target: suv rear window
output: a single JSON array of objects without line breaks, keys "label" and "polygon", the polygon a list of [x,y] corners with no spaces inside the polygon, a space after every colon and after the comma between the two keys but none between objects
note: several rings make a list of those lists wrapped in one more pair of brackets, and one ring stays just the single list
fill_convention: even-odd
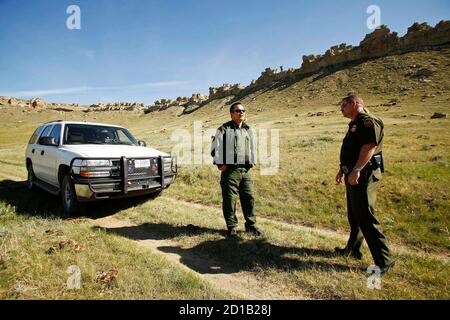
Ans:
[{"label": "suv rear window", "polygon": [[37,138],[42,130],[43,128],[43,126],[41,126],[37,128],[34,132],[30,138],[28,142],[28,144],[35,144],[37,139]]}]

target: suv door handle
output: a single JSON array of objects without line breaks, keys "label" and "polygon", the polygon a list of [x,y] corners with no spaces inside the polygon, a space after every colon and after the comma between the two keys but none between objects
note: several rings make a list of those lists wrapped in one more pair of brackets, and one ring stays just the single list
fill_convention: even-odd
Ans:
[{"label": "suv door handle", "polygon": [[46,151],[42,150],[41,153],[41,155],[44,155],[44,152]]},{"label": "suv door handle", "polygon": [[35,150],[36,149],[32,149],[32,154],[34,154]]}]

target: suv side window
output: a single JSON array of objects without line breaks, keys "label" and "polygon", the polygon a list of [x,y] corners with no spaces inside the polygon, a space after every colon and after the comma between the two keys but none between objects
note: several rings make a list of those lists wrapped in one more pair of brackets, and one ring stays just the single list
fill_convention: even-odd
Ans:
[{"label": "suv side window", "polygon": [[42,132],[39,137],[39,138],[42,137],[48,137],[50,133],[53,126],[54,125],[49,125],[45,126]]},{"label": "suv side window", "polygon": [[49,136],[54,138],[56,143],[59,145],[60,138],[61,134],[61,124],[55,124]]},{"label": "suv side window", "polygon": [[41,132],[43,128],[43,126],[41,126],[37,128],[34,132],[30,138],[28,142],[28,144],[35,144],[37,139],[37,138]]}]

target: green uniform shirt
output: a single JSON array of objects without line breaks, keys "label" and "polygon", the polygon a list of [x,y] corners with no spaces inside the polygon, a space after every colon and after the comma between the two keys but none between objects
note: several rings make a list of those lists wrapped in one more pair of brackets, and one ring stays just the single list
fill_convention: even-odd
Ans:
[{"label": "green uniform shirt", "polygon": [[240,129],[234,121],[229,121],[218,128],[211,146],[211,155],[214,160],[214,164],[243,165],[251,165],[255,164],[255,147],[253,131],[245,122]]},{"label": "green uniform shirt", "polygon": [[384,134],[384,126],[381,120],[371,114],[359,113],[356,119],[349,123],[349,129],[343,141],[340,154],[340,159],[341,165],[347,166],[349,169],[356,165],[362,146],[366,144],[374,143],[378,146],[374,154],[380,154],[382,150],[382,142]]}]

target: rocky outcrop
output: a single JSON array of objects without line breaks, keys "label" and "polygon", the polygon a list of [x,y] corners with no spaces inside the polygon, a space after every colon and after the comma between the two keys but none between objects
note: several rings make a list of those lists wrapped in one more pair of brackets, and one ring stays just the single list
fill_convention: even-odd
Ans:
[{"label": "rocky outcrop", "polygon": [[366,36],[358,47],[347,46],[346,44],[332,47],[323,55],[315,55],[303,56],[303,62],[300,70],[302,74],[309,74],[317,72],[322,69],[375,58],[417,50],[424,47],[428,47],[450,43],[450,21],[441,21],[433,28],[425,23],[421,24],[415,23],[408,30],[407,34],[400,39],[395,32],[391,32],[388,27],[382,26]]},{"label": "rocky outcrop", "polygon": [[7,103],[12,106],[17,106],[19,104],[17,100],[18,99],[13,98],[9,98],[11,99],[8,99]]},{"label": "rocky outcrop", "polygon": [[252,81],[249,86],[241,91],[246,94],[264,87],[270,86],[272,84],[280,81],[289,82],[295,80],[299,73],[299,69],[289,68],[288,70],[279,72],[277,69],[267,68],[263,71],[258,79]]},{"label": "rocky outcrop", "polygon": [[208,100],[208,96],[198,93],[194,93],[196,94],[192,94],[191,98],[188,99],[189,104],[194,104],[198,105],[201,104],[207,100]]},{"label": "rocky outcrop", "polygon": [[236,84],[232,85],[228,84],[224,84],[220,87],[210,87],[209,90],[209,100],[221,99],[230,96],[234,96],[240,93],[240,92],[246,87],[241,84]]},{"label": "rocky outcrop", "polygon": [[425,23],[420,24],[415,22],[408,30],[406,35],[400,39],[401,48],[404,50],[413,50],[417,49],[421,47],[428,46],[439,45],[450,41],[449,37],[450,33],[450,21],[440,21],[434,28]]},{"label": "rocky outcrop", "polygon": [[[366,59],[376,58],[384,56],[389,53],[397,51],[400,47],[400,43],[397,34],[390,31],[388,27],[383,25],[370,34],[366,35],[363,41],[361,42],[359,47],[360,53],[359,59],[365,60]],[[355,55],[355,58],[358,58],[358,55]]]},{"label": "rocky outcrop", "polygon": [[187,97],[177,97],[176,101],[178,102],[176,103],[182,104],[187,103],[189,102],[189,98]]},{"label": "rocky outcrop", "polygon": [[162,99],[156,100],[152,106],[148,106],[144,109],[144,113],[149,113],[157,111],[162,111],[167,109],[171,107],[179,107],[188,108],[192,106],[200,106],[204,104],[208,101],[208,96],[198,93],[193,93],[190,98],[186,97],[177,97],[176,100],[168,99]]},{"label": "rocky outcrop", "polygon": [[46,105],[46,103],[42,100],[38,98],[32,98],[34,99],[30,99],[30,105],[34,108],[44,108]]},{"label": "rocky outcrop", "polygon": [[139,103],[135,102],[134,103],[128,102],[116,102],[114,103],[99,103],[90,105],[86,110],[83,111],[87,112],[91,112],[112,111],[142,111],[146,108],[149,107],[143,103]]},{"label": "rocky outcrop", "polygon": [[171,99],[159,99],[161,100],[157,100],[153,103],[157,106],[169,105],[173,103],[174,101]]}]

